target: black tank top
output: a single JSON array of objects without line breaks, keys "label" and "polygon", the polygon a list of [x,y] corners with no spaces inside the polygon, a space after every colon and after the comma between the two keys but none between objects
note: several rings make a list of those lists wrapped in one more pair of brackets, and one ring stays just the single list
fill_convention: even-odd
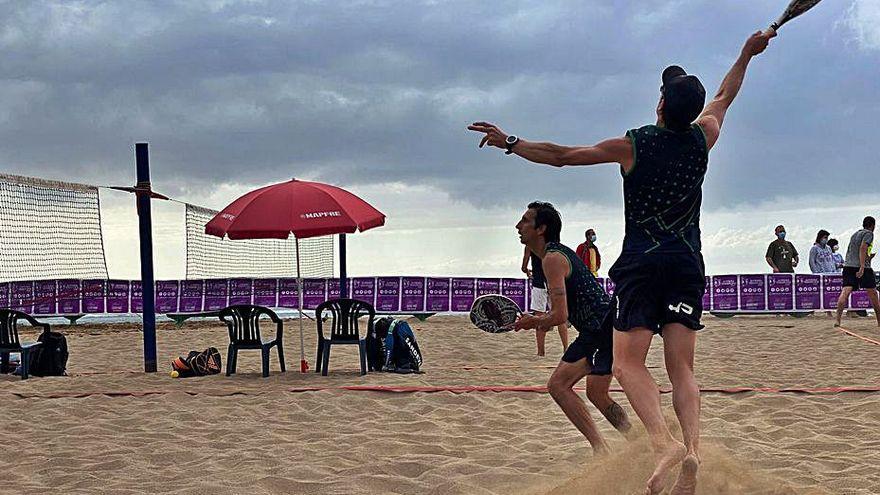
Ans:
[{"label": "black tank top", "polygon": [[557,252],[566,257],[570,268],[570,272],[565,280],[568,314],[569,322],[580,332],[589,332],[598,330],[610,304],[610,298],[580,258],[569,247],[557,242],[551,242],[546,244],[546,253]]},{"label": "black tank top", "polygon": [[632,171],[623,174],[625,213],[625,237],[623,247],[623,254],[664,253],[696,253],[701,251],[700,228],[700,211],[702,199],[702,187],[708,163],[708,151],[704,134],[700,125],[692,124],[687,130],[679,132],[652,125],[630,130],[626,134],[633,144],[634,164]]}]

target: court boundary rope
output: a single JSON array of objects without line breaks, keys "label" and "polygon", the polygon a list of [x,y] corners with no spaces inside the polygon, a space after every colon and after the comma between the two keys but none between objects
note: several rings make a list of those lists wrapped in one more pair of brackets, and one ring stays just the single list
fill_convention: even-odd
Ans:
[{"label": "court boundary rope", "polygon": [[858,334],[841,326],[835,327],[845,334],[855,337],[872,344],[880,346],[880,341],[875,340]]}]

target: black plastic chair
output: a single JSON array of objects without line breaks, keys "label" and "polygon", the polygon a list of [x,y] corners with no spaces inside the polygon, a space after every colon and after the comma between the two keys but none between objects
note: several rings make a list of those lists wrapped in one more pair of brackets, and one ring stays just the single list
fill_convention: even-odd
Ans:
[{"label": "black plastic chair", "polygon": [[[262,354],[262,377],[269,377],[269,356],[271,348],[277,346],[277,350],[281,371],[286,372],[282,341],[283,327],[282,320],[271,310],[262,306],[248,305],[234,305],[223,309],[219,313],[219,319],[225,322],[228,328],[230,341],[226,369],[226,377],[235,373],[237,361],[238,351],[242,349],[259,349]],[[264,340],[261,335],[260,328],[260,318],[263,314],[267,316],[275,323],[277,329],[273,340]]]},{"label": "black plastic chair", "polygon": [[28,322],[35,327],[41,327],[45,333],[50,331],[50,325],[45,323],[41,323],[31,316],[26,313],[9,309],[0,309],[0,373],[5,373],[8,366],[9,353],[20,353],[21,359],[21,379],[27,379],[29,376],[30,362],[30,354],[33,349],[42,345],[42,342],[37,342],[22,344],[20,341],[18,331],[18,320],[22,319]]},{"label": "black plastic chair", "polygon": [[[329,358],[331,345],[338,344],[354,344],[359,346],[361,375],[367,374],[366,361],[366,349],[365,340],[360,336],[358,319],[364,316],[369,316],[365,336],[372,332],[376,313],[372,305],[364,301],[353,299],[332,299],[321,304],[315,309],[318,337],[316,372],[321,372],[324,377],[328,374]],[[323,331],[323,314],[326,310],[331,313],[329,322],[331,326],[329,339],[325,337]]]}]

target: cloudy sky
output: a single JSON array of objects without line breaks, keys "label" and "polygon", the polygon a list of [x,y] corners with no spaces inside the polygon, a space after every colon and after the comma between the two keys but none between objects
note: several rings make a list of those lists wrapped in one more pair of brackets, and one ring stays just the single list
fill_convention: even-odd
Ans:
[{"label": "cloudy sky", "polygon": [[[563,240],[576,245],[587,226],[596,227],[607,262],[618,255],[623,232],[620,178],[614,166],[562,170],[534,165],[494,150],[477,150],[477,137],[464,129],[473,120],[490,120],[527,139],[586,145],[653,121],[662,67],[676,63],[699,75],[710,92],[716,88],[749,34],[770,24],[787,0],[491,1],[84,1],[46,2],[0,1],[0,172],[96,184],[130,184],[134,180],[133,143],[149,141],[154,188],[180,199],[218,209],[253,187],[297,177],[331,182],[363,196],[388,215],[387,226],[350,239],[350,271],[355,274],[516,275],[521,252],[513,227],[527,201],[540,198],[558,204],[565,220]],[[763,254],[776,223],[782,223],[805,256],[819,227],[846,240],[865,214],[880,215],[880,182],[876,147],[880,97],[880,3],[876,0],[829,0],[784,27],[767,52],[755,60],[711,158],[705,191],[703,231],[709,273],[764,271]],[[135,276],[132,199],[109,192],[102,196],[108,259],[112,276]],[[157,206],[158,277],[183,276],[182,208],[172,205]]]}]

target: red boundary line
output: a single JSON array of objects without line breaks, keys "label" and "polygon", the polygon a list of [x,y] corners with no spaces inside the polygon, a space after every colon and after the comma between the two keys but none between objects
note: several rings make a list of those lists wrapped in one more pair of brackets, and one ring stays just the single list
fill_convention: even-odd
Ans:
[{"label": "red boundary line", "polygon": [[837,326],[838,330],[839,330],[845,334],[855,337],[867,342],[880,346],[880,341],[875,340],[865,337],[845,328],[841,326]]},{"label": "red boundary line", "polygon": [[[542,386],[313,386],[311,387],[296,387],[285,390],[291,393],[330,391],[402,393],[431,393],[448,392],[457,394],[487,392],[547,393],[547,388]],[[154,395],[165,395],[177,392],[195,396],[208,396],[223,397],[239,395],[252,395],[244,391],[236,391],[215,393],[186,390],[160,390],[130,391],[118,390],[114,391],[84,392],[80,393],[75,392],[52,394],[32,394],[24,392],[9,392],[20,399],[38,398],[46,399],[69,398],[83,398],[103,395],[109,397],[142,397]],[[730,388],[701,388],[702,393],[738,394],[751,392],[776,394],[785,393],[814,395],[825,394],[834,394],[846,392],[867,393],[880,392],[880,387],[832,387],[798,388],[746,387],[734,387]],[[661,393],[671,393],[671,388],[660,388]],[[574,387],[577,392],[584,392],[584,387]],[[612,392],[622,392],[621,388],[611,388]]]}]

